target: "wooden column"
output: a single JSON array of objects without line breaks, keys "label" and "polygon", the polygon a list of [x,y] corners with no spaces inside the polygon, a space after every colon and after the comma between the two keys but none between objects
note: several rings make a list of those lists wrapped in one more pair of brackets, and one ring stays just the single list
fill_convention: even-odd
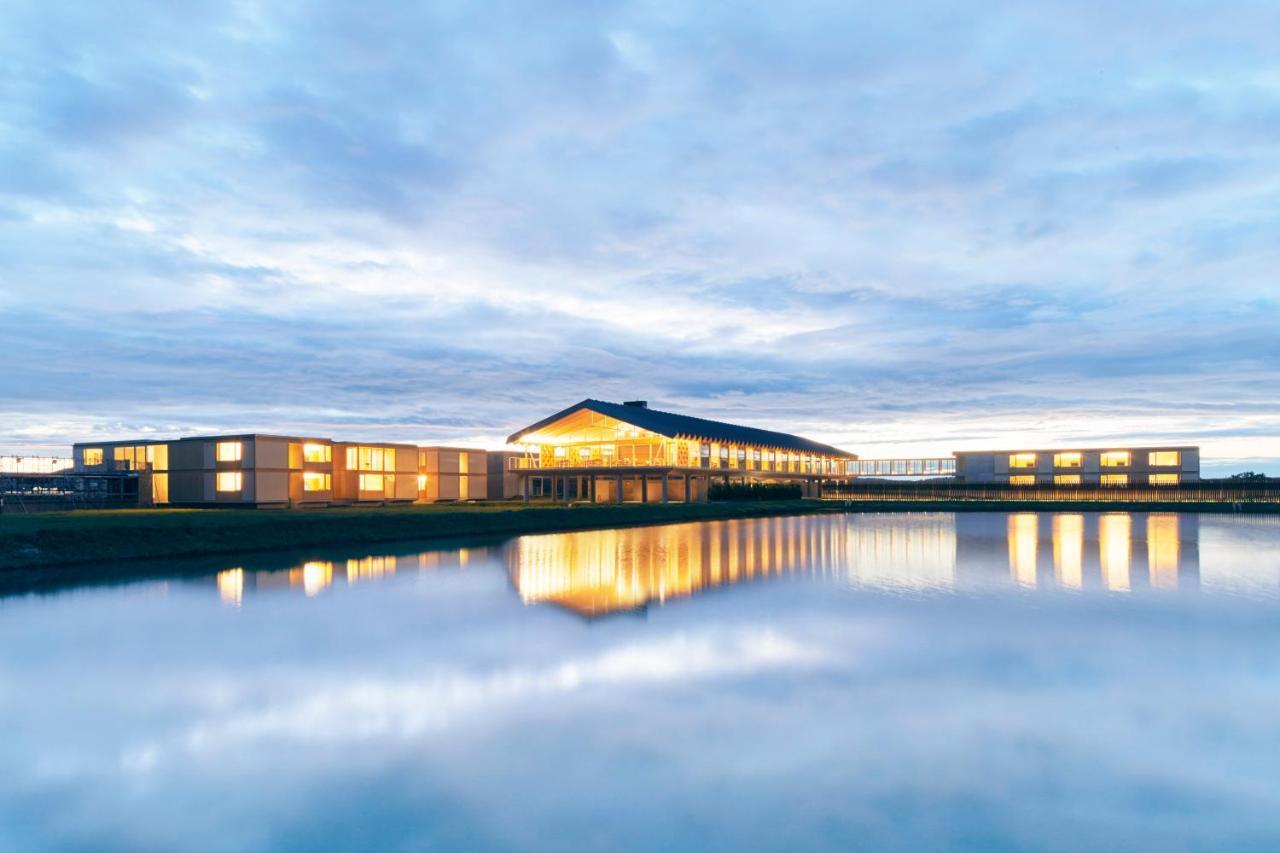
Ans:
[{"label": "wooden column", "polygon": [[668,475],[664,473],[661,477],[661,502],[665,504],[669,502],[668,487],[669,484],[668,479]]}]

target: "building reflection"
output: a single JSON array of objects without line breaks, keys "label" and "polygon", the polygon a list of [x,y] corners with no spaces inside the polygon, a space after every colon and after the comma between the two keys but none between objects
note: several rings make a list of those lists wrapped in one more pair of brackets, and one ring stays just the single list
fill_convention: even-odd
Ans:
[{"label": "building reflection", "polygon": [[997,586],[1010,581],[1025,588],[1052,584],[1065,589],[1099,589],[1114,592],[1127,592],[1139,589],[1185,590],[1199,588],[1199,518],[1193,514],[1116,512],[1112,513],[1068,513],[956,514],[957,537],[956,570],[960,584]]},{"label": "building reflection", "polygon": [[306,561],[280,568],[239,565],[216,574],[218,598],[229,606],[240,607],[250,595],[280,589],[317,597],[334,586],[374,583],[408,573],[501,560],[524,603],[552,603],[588,617],[632,610],[732,584],[794,574],[819,575],[850,586],[920,591],[983,587],[1050,588],[1128,592],[1140,589],[1181,590],[1199,587],[1199,517],[1172,513],[874,513],[733,520],[517,537],[499,548],[438,550],[406,555],[368,555]]}]

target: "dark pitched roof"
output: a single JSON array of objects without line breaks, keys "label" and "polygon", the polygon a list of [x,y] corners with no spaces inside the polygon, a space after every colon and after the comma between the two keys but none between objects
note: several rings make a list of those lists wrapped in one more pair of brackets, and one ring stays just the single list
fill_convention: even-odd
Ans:
[{"label": "dark pitched roof", "polygon": [[517,443],[522,436],[532,433],[580,410],[588,409],[643,429],[671,438],[682,436],[720,442],[763,446],[815,454],[850,457],[855,455],[838,448],[789,434],[650,409],[642,406],[618,404],[591,399],[587,399],[516,432],[507,438],[508,443]]}]

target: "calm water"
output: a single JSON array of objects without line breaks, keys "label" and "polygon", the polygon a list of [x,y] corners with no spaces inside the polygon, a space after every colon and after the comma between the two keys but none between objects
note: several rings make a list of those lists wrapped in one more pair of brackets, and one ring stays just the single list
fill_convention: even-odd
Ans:
[{"label": "calm water", "polygon": [[925,849],[1280,850],[1280,520],[1220,515],[1048,514],[887,514],[735,521],[534,537],[464,550],[247,556],[186,577],[0,598],[0,849],[233,849],[766,850]]}]

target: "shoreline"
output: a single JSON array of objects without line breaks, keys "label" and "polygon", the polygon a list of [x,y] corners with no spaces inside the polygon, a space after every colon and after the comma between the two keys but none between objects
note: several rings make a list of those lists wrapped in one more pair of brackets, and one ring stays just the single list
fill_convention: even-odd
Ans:
[{"label": "shoreline", "polygon": [[0,516],[0,576],[45,574],[101,562],[201,557],[296,548],[525,535],[684,522],[796,515],[860,512],[1004,512],[1016,511],[1075,512],[1138,511],[1280,514],[1280,503],[1142,502],[831,500],[809,500],[768,502],[728,502],[704,504],[452,504],[288,510],[199,509],[89,510],[75,512]]}]

